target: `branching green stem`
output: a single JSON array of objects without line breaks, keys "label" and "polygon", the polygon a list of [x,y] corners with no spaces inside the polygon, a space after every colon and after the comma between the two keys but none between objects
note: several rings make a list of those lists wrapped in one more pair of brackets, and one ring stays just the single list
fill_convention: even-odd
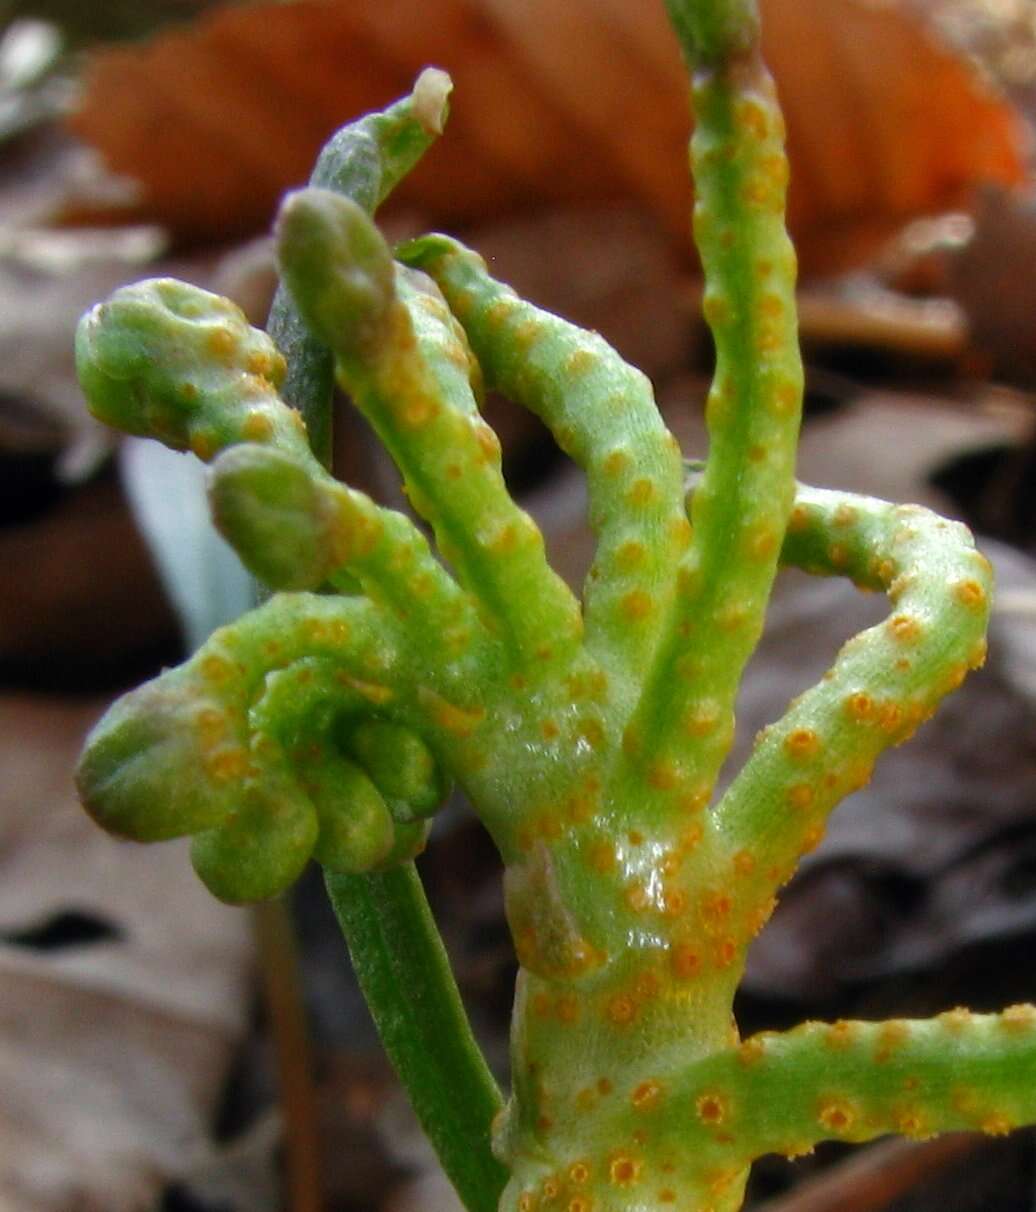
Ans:
[{"label": "branching green stem", "polygon": [[[81,378],[97,416],[209,460],[216,522],[254,572],[283,593],[210,639],[189,662],[116,702],[90,738],[78,775],[85,805],[111,830],[143,840],[193,833],[195,867],[214,892],[231,900],[267,897],[287,887],[311,854],[319,861],[376,1023],[446,1169],[472,1212],[737,1212],[752,1159],[767,1151],[801,1152],[817,1141],[971,1127],[994,1133],[1036,1118],[1036,1010],[1021,1006],[984,1019],[953,1011],[930,1023],[816,1024],[740,1042],[731,1007],[749,947],[803,853],[816,844],[836,803],[865,782],[880,753],[905,739],[983,658],[992,579],[966,530],[924,510],[797,486],[793,469],[803,387],[794,310],[795,260],[783,224],[787,171],[780,110],[759,54],[754,0],[667,0],[693,76],[695,225],[718,364],[707,406],[709,453],[686,508],[678,447],[655,409],[649,384],[599,338],[522,301],[454,239],[427,235],[392,255],[370,214],[442,124],[446,87],[434,74],[409,99],[342,132],[317,166],[312,187],[286,199],[276,232],[284,282],[272,324],[290,364],[225,301],[167,280],[126,289],[85,318],[76,346]],[[511,1039],[512,1094],[504,1107],[475,1044],[412,862],[451,778],[460,784],[504,857],[506,909],[520,964]],[[754,752],[717,804],[712,791],[732,738],[734,699],[781,563],[888,593],[891,616],[845,645],[828,674],[760,735]],[[506,491],[497,439],[479,415],[483,380],[538,414],[587,475],[597,549],[580,604],[547,564],[540,531]],[[441,564],[417,524],[335,481],[309,448],[295,403],[325,464],[330,446],[330,358],[337,377],[399,465],[412,506],[432,529]]]},{"label": "branching green stem", "polygon": [[682,503],[679,447],[657,411],[650,383],[601,339],[525,301],[490,277],[481,258],[453,240],[437,236],[414,241],[396,252],[403,260],[431,274],[461,322],[490,385],[539,415],[563,448],[588,475],[590,520],[598,541],[596,556],[583,590],[587,650],[632,690],[640,685],[657,646],[657,621],[671,610],[678,565],[691,536]]}]

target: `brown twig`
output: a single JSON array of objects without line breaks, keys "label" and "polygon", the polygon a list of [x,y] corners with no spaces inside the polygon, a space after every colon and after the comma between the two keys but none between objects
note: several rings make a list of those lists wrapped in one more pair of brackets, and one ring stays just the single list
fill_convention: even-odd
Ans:
[{"label": "brown twig", "polygon": [[886,1207],[894,1199],[973,1151],[983,1143],[982,1138],[971,1133],[954,1133],[921,1142],[904,1139],[891,1139],[852,1155],[847,1159],[800,1185],[790,1193],[757,1206],[752,1212],[875,1212]]},{"label": "brown twig", "polygon": [[302,1000],[294,931],[287,908],[282,901],[267,901],[254,906],[253,920],[259,953],[264,995],[274,1047],[284,1127],[285,1175],[285,1206],[288,1212],[322,1212],[323,1206],[317,1108],[310,1041]]}]

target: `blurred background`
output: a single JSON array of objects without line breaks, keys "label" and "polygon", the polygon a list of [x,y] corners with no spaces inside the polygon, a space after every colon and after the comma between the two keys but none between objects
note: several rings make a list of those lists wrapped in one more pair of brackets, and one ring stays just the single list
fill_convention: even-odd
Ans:
[{"label": "blurred background", "polygon": [[[352,1212],[458,1212],[382,1058],[316,875],[307,876],[289,903],[250,911],[220,907],[199,886],[178,843],[140,849],[106,839],[76,806],[70,775],[84,733],[115,694],[180,658],[185,644],[248,597],[241,573],[204,527],[192,460],[118,442],[87,419],[73,376],[72,337],[78,314],[125,280],[170,273],[233,296],[261,324],[275,286],[266,234],[280,192],[304,181],[319,145],[340,123],[403,94],[427,62],[449,69],[456,85],[447,133],[384,212],[392,236],[444,227],[476,246],[521,293],[602,333],[653,379],[663,411],[690,457],[705,453],[701,414],[712,350],[700,316],[701,281],[688,236],[686,82],[658,0],[257,0],[0,0],[0,1100],[1,1212]],[[1036,999],[1036,204],[1032,134],[1036,111],[1035,0],[762,0],[766,50],[787,115],[808,391],[800,476],[809,482],[930,504],[973,525],[998,571],[990,663],[839,812],[753,951],[738,1010],[743,1032],[819,1017],[919,1014]],[[1034,1135],[994,1140],[958,1136],[760,1163],[751,1182],[751,1206],[781,1212],[1036,1210]],[[448,805],[420,864],[478,1032],[502,1079],[514,971],[493,849],[459,802]],[[739,709],[739,746],[821,673],[843,640],[883,612],[846,585],[783,576]],[[486,408],[503,439],[508,483],[544,526],[554,562],[577,584],[589,558],[582,483],[534,419],[493,398]],[[384,501],[401,506],[397,477],[365,429],[343,409],[336,430],[338,472]]]}]

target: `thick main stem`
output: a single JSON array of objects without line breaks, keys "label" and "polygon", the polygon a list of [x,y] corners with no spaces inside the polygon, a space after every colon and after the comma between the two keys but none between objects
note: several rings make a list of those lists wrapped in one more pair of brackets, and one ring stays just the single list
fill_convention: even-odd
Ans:
[{"label": "thick main stem", "polygon": [[[526,1212],[542,1200],[567,1200],[570,1212],[665,1208],[671,1204],[711,1212],[740,1207],[748,1158],[710,1162],[654,1129],[677,1065],[723,1051],[737,1038],[730,1011],[747,941],[731,910],[729,857],[701,815],[731,737],[733,700],[744,664],[757,642],[792,502],[802,379],[794,320],[794,256],[783,223],[787,171],[781,117],[769,76],[758,56],[758,18],[753,0],[672,0],[669,7],[692,69],[697,126],[691,150],[696,190],[695,231],[706,275],[706,313],[717,342],[717,376],[709,402],[710,456],[692,517],[695,533],[681,564],[676,599],[667,605],[637,702],[625,728],[622,758],[609,770],[597,795],[603,838],[586,828],[536,838],[509,874],[509,912],[523,962],[513,1032],[514,1097],[501,1143],[515,1172],[503,1204]],[[569,935],[567,971],[544,964],[544,941]]]}]

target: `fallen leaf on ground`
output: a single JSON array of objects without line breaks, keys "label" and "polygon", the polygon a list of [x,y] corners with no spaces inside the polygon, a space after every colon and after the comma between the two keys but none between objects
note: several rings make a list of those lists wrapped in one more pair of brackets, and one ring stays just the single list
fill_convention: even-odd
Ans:
[{"label": "fallen leaf on ground", "polygon": [[[453,73],[457,88],[448,136],[400,191],[438,223],[461,224],[482,215],[580,199],[632,197],[651,210],[679,244],[686,249],[690,193],[682,170],[687,125],[685,79],[661,4],[628,5],[616,0],[434,0],[384,0],[380,3],[303,1],[224,8],[143,48],[109,50],[93,58],[72,127],[102,153],[110,169],[140,181],[143,196],[133,214],[160,222],[187,239],[212,239],[264,229],[284,188],[304,181],[319,144],[340,123],[407,90],[420,67],[433,61]],[[990,92],[970,63],[937,42],[924,23],[905,7],[854,0],[763,0],[766,54],[779,84],[788,122],[793,173],[791,220],[804,266],[825,269],[857,263],[909,217],[959,203],[976,181],[1016,182],[1022,177],[1023,137],[1015,113]]]},{"label": "fallen leaf on ground", "polygon": [[974,218],[973,237],[949,255],[949,287],[967,316],[974,344],[996,372],[1030,388],[1036,380],[1036,193],[1010,193],[991,188],[983,190]]},{"label": "fallen leaf on ground", "polygon": [[152,1204],[165,1182],[195,1168],[210,1151],[210,1124],[234,1048],[244,1029],[251,947],[246,916],[218,904],[186,874],[186,857],[180,844],[143,848],[117,842],[101,833],[78,806],[71,783],[72,768],[86,729],[103,710],[99,702],[10,695],[0,699],[0,937],[0,1204],[6,1212],[132,1212]]}]

